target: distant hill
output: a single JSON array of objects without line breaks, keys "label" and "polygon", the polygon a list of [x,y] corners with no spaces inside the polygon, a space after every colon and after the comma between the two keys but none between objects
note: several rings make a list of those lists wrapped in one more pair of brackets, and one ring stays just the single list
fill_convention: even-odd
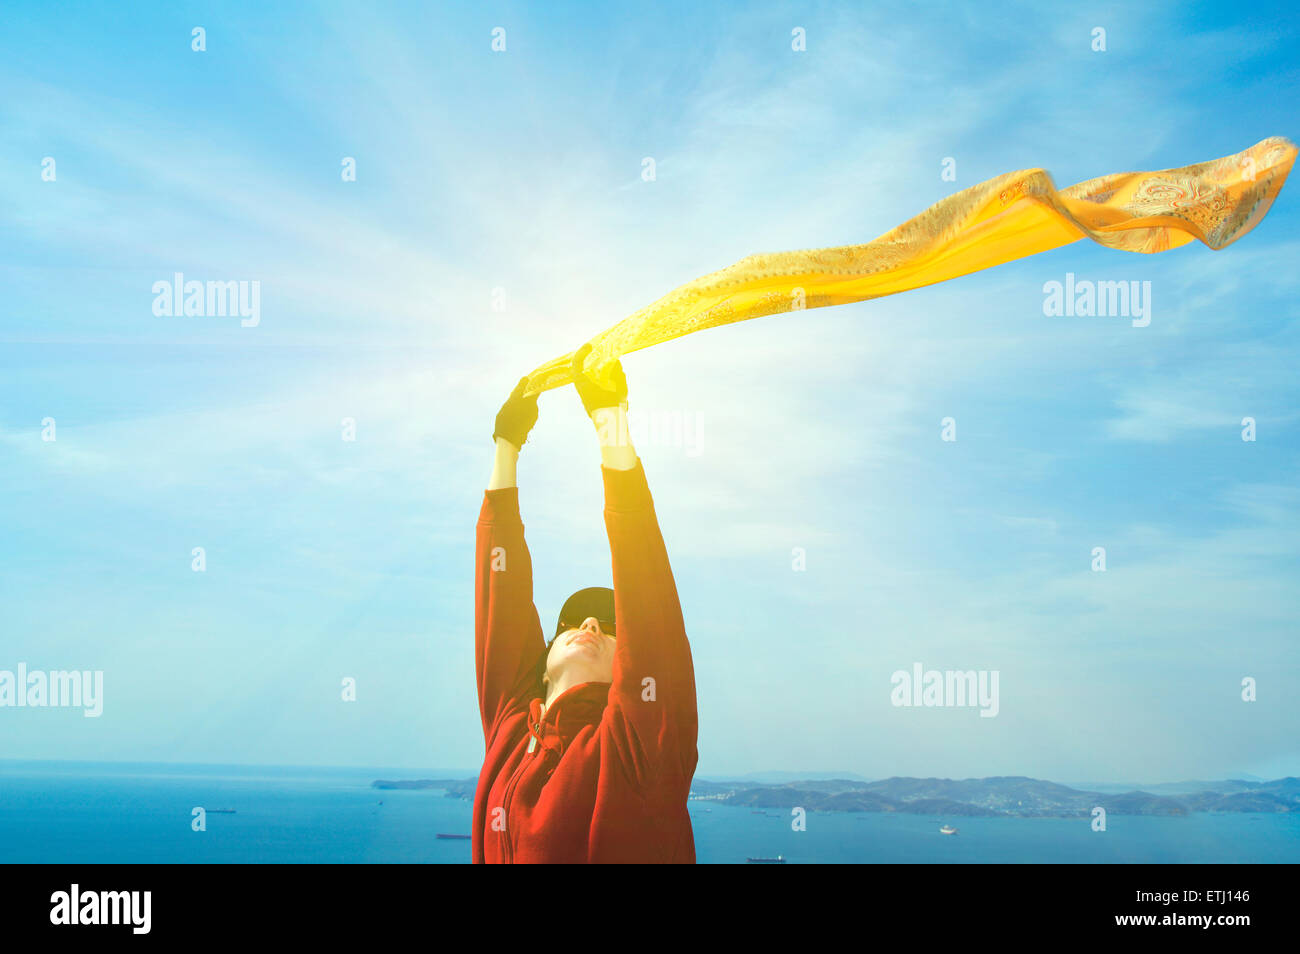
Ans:
[{"label": "distant hill", "polygon": [[372,788],[386,790],[412,789],[417,790],[445,790],[448,797],[472,799],[477,785],[477,779],[453,780],[428,779],[412,780],[381,780],[372,781]]},{"label": "distant hill", "polygon": [[1261,783],[1238,781],[1208,784],[1202,791],[1171,795],[1142,791],[1110,792],[1088,791],[1026,777],[994,777],[963,780],[897,777],[866,783],[844,780],[805,781],[765,786],[737,786],[726,792],[718,782],[692,786],[695,797],[757,808],[804,808],[816,811],[900,812],[952,816],[1061,817],[1088,817],[1096,806],[1116,815],[1184,815],[1194,811],[1237,812],[1300,812],[1300,779],[1290,778]]},{"label": "distant hill", "polygon": [[[798,780],[771,784],[745,780],[717,781],[695,779],[690,797],[754,810],[802,808],[812,811],[861,812],[894,812],[952,817],[1087,817],[1099,805],[1109,814],[1178,816],[1194,812],[1300,812],[1300,779],[1291,777],[1265,782],[1239,780],[1197,783],[1203,787],[1191,792],[1172,786],[1152,786],[1179,793],[1169,794],[1140,790],[1109,792],[1079,789],[1044,780],[1014,776],[958,780],[898,777],[868,782],[850,778]],[[422,780],[375,780],[373,788],[443,790],[448,798],[473,799],[477,780],[426,779]]]},{"label": "distant hill", "polygon": [[770,784],[782,784],[792,782],[802,782],[828,780],[846,780],[860,782],[867,782],[872,780],[851,772],[839,770],[820,772],[790,772],[772,771],[749,773],[737,776],[730,776],[716,781],[731,783]]},{"label": "distant hill", "polygon": [[1146,785],[1105,783],[1070,783],[1069,787],[1084,791],[1093,791],[1118,793],[1137,790],[1166,795],[1194,794],[1207,791],[1227,793],[1252,790],[1265,781],[1256,779],[1231,779],[1218,781],[1194,780]]}]

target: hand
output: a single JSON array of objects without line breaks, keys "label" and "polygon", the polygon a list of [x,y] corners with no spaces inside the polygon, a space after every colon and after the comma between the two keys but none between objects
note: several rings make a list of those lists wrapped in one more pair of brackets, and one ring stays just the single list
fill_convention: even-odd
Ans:
[{"label": "hand", "polygon": [[537,394],[525,396],[523,392],[529,378],[525,375],[519,382],[499,411],[496,418],[493,439],[504,438],[518,449],[522,447],[538,418]]},{"label": "hand", "polygon": [[575,354],[573,365],[574,384],[585,409],[590,417],[597,410],[603,408],[617,407],[627,402],[627,381],[620,361],[614,361],[612,376],[615,386],[611,391],[598,384],[582,370],[584,359],[592,349],[590,344],[585,344]]}]

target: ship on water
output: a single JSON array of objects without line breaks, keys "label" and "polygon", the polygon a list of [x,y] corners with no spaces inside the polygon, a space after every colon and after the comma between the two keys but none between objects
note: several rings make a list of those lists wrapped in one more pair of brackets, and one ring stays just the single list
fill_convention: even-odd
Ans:
[{"label": "ship on water", "polygon": [[787,862],[781,854],[775,857],[747,857],[746,862],[752,864],[782,864]]},{"label": "ship on water", "polygon": [[958,829],[946,824],[940,828],[940,833],[946,835],[954,835],[958,833]]}]

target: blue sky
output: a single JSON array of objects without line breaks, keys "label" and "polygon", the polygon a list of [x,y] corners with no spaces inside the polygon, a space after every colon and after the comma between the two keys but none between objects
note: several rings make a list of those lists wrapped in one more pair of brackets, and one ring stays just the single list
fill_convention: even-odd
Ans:
[{"label": "blue sky", "polygon": [[[13,5],[0,38],[0,276],[0,667],[104,669],[105,714],[1,709],[0,757],[476,768],[482,751],[473,687],[473,529],[491,462],[492,416],[520,376],[686,281],[755,252],[866,242],[956,190],[1013,169],[1045,167],[1060,186],[1111,172],[1188,164],[1236,152],[1272,134],[1297,138],[1300,27],[1284,5],[972,5],[664,4],[613,11],[580,4],[196,5]],[[1297,182],[1255,231],[1221,253],[1197,245],[1146,257],[1080,244],[895,298],[748,322],[684,338],[625,358],[633,412],[685,415],[701,427],[698,454],[664,440],[640,445],[696,653],[702,776],[769,770],[1138,781],[1299,773],[1300,455]],[[520,493],[544,622],[577,587],[609,583],[597,444],[571,388],[548,393],[520,466]],[[1000,671],[1000,714],[890,706],[890,674],[913,666]],[[1152,321],[1043,317],[1043,285],[1065,277],[1152,282]],[[151,285],[173,276],[261,282],[261,321],[153,315]],[[340,702],[342,677],[357,679],[358,701]],[[1244,676],[1258,679],[1258,702],[1240,701]],[[194,546],[207,548],[207,572],[190,571]],[[1107,548],[1107,572],[1090,571],[1094,546]],[[1257,441],[1240,440],[1242,417],[1257,419]],[[791,548],[807,549],[807,571],[791,571]],[[790,50],[792,28],[807,30],[807,52]],[[357,181],[341,181],[342,157],[356,158]],[[1093,27],[1107,29],[1107,51],[1090,49]],[[41,441],[43,418],[57,420],[57,442]],[[957,420],[957,442],[939,439],[946,416]],[[342,418],[358,422],[355,442],[340,440]],[[206,52],[190,49],[194,26],[206,29]]]}]

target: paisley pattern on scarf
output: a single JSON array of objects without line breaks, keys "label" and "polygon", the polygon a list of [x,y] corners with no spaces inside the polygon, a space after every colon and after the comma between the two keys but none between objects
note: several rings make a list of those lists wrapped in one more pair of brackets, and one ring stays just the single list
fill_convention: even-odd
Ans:
[{"label": "paisley pattern on scarf", "polygon": [[[953,194],[898,227],[867,244],[749,256],[733,265],[687,283],[591,339],[584,370],[608,387],[607,372],[618,357],[700,330],[767,315],[878,298],[950,279],[1088,238],[1110,248],[1152,254],[1199,240],[1213,250],[1225,248],[1260,222],[1280,190],[1296,158],[1297,146],[1283,137],[1270,137],[1236,155],[1164,171],[1111,174],[1058,190],[1044,169],[1011,172]],[[530,395],[572,382],[573,351],[532,371],[526,390]]]}]

